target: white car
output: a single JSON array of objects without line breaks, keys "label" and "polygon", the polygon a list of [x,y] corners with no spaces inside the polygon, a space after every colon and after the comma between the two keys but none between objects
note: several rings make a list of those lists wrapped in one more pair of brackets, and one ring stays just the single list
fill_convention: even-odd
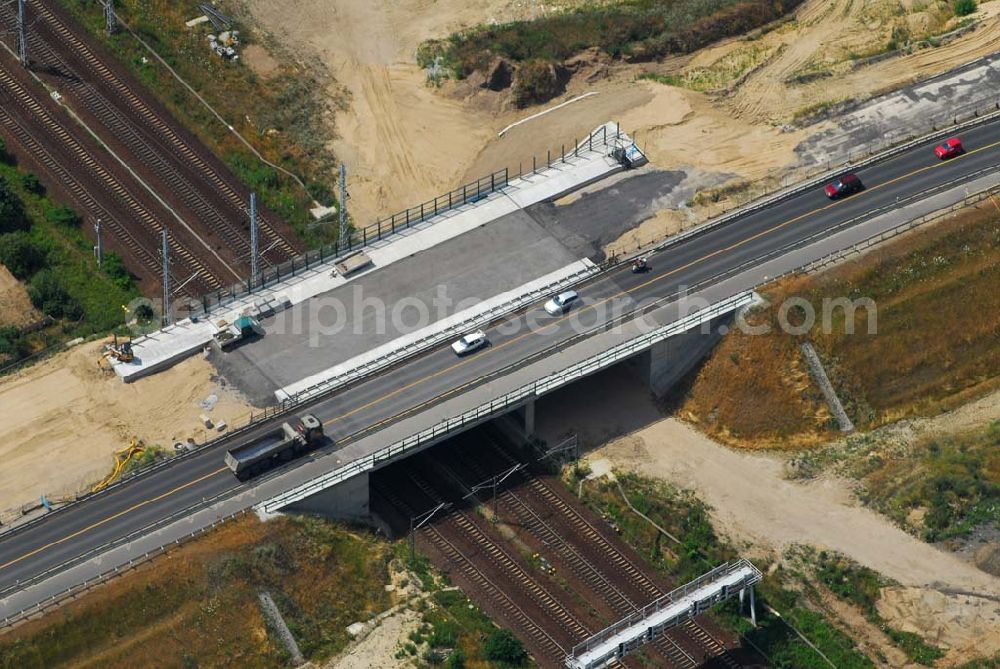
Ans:
[{"label": "white car", "polygon": [[488,338],[484,332],[480,330],[466,335],[453,343],[451,347],[456,355],[462,356],[475,351],[489,344]]},{"label": "white car", "polygon": [[560,315],[566,312],[578,301],[579,297],[575,291],[570,290],[557,295],[544,304],[544,308],[547,313],[554,316]]}]

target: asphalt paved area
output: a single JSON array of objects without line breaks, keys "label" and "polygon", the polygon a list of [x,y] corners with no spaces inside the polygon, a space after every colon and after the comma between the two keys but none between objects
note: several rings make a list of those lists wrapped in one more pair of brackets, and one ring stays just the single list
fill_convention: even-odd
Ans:
[{"label": "asphalt paved area", "polygon": [[227,353],[213,351],[210,358],[223,376],[258,406],[275,404],[274,391],[309,375],[342,362],[498,294],[516,288],[580,260],[524,211],[517,211],[405,259],[368,272],[345,285],[297,305],[262,322],[267,334]]},{"label": "asphalt paved area", "polygon": [[[832,204],[815,188],[688,239],[650,257],[652,272],[637,276],[624,267],[591,280],[579,288],[582,298],[576,319],[593,322],[604,299],[623,293],[626,302],[673,295],[679,288],[710,280],[786,247],[878,207],[891,205],[901,198],[923,194],[938,185],[964,179],[984,168],[995,168],[1000,159],[1000,121],[962,133],[969,154],[945,163],[933,157],[933,141],[858,172],[868,190]],[[68,559],[221,492],[252,489],[255,482],[239,483],[223,464],[223,450],[233,444],[222,443],[43,518],[40,522],[0,536],[0,591],[18,589],[18,584]],[[548,328],[533,334],[504,325],[489,329],[492,346],[459,362],[445,346],[428,352],[384,373],[345,389],[308,408],[323,420],[340,458],[359,457],[346,437],[359,429],[392,420],[402,412],[427,403],[440,402],[444,394],[458,387],[476,387],[483,375],[515,363],[571,337],[577,330],[572,319],[553,320]],[[537,304],[514,321],[545,320]],[[313,457],[307,457],[288,465],[290,473]],[[270,428],[264,424],[242,441]]]}]

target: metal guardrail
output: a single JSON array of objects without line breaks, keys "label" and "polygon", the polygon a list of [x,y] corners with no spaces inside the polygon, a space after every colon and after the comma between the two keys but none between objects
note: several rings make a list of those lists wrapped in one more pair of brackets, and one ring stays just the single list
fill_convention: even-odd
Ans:
[{"label": "metal guardrail", "polygon": [[[505,190],[510,184],[510,170],[504,168],[421,204],[399,212],[363,228],[352,231],[348,238],[303,254],[298,257],[262,271],[260,281],[252,286],[249,281],[243,281],[229,288],[201,296],[202,314],[207,316],[209,312],[255,294],[284,280],[319,264],[332,263],[357,250],[463,206],[478,203],[490,195]],[[575,157],[587,152],[599,152],[603,148],[622,148],[621,130],[609,133],[606,125],[588,134],[586,139],[575,144],[570,151],[554,160],[550,152],[542,166],[533,159],[533,174],[560,161],[565,162],[571,155]],[[525,176],[519,172],[518,177]]]},{"label": "metal guardrail", "polygon": [[317,383],[290,396],[288,401],[300,404],[320,394],[331,391],[347,383],[365,377],[392,365],[402,362],[460,334],[493,322],[545,297],[559,292],[577,284],[602,271],[598,266],[590,266],[562,279],[550,283],[498,305],[486,312],[469,318],[370,361],[335,377]]},{"label": "metal guardrail", "polygon": [[460,427],[480,422],[514,406],[519,406],[525,399],[539,396],[575,379],[588,375],[643,350],[660,341],[751,303],[754,298],[751,290],[728,298],[677,321],[633,338],[562,370],[503,394],[457,416],[445,419],[431,427],[394,443],[360,459],[268,500],[259,503],[254,507],[266,513],[271,513],[341,481],[374,468],[380,462],[388,460],[406,451],[420,446]]},{"label": "metal guardrail", "polygon": [[644,248],[646,252],[657,252],[703,234],[743,216],[774,205],[824,184],[848,169],[858,170],[887,160],[933,139],[971,128],[1000,118],[1000,98],[996,101],[965,109],[960,112],[949,112],[948,118],[954,119],[954,125],[946,127],[937,123],[930,123],[932,130],[923,134],[913,133],[898,140],[889,139],[892,131],[878,144],[870,144],[873,148],[867,153],[860,154],[856,163],[850,152],[847,159],[837,165],[828,163],[826,167],[806,174],[805,179],[793,186],[772,191],[764,189],[755,196],[751,195],[744,203],[703,224],[697,226],[661,242]]},{"label": "metal guardrail", "polygon": [[[293,404],[289,406],[283,406],[271,411],[266,411],[263,415],[259,415],[256,419],[252,417],[249,423],[218,439],[206,443],[195,450],[136,471],[132,477],[117,482],[108,488],[100,492],[82,497],[69,504],[58,508],[54,511],[26,523],[14,527],[8,531],[15,532],[30,526],[54,513],[57,513],[75,505],[85,499],[89,499],[95,495],[105,494],[116,487],[132,479],[149,474],[162,467],[169,466],[175,463],[179,460],[190,456],[211,447],[220,445],[223,442],[256,427],[261,421],[273,418],[279,415],[286,413],[295,409],[298,406]],[[840,229],[855,224],[861,220],[877,215],[885,209],[896,209],[899,203],[895,203],[889,207],[872,210],[838,226],[834,229]],[[982,191],[967,198],[961,203],[952,206],[950,210],[960,209],[962,205],[973,201],[977,202],[989,196],[996,189],[989,189],[989,192]],[[794,269],[779,276],[769,278],[768,283],[784,276],[798,272],[807,271],[815,263],[810,263]],[[713,277],[697,285],[700,286],[716,282],[734,274],[733,270],[717,277]],[[678,238],[675,237],[665,243],[652,247],[656,251],[661,250],[677,242]],[[790,193],[782,193],[761,206],[768,206],[780,200],[789,197]],[[749,266],[758,264],[772,254],[768,254],[768,256],[741,265],[736,271],[742,270]],[[606,265],[605,269],[610,269],[621,265],[629,261],[620,259],[616,261],[614,260]],[[743,208],[738,212],[732,212],[732,217],[745,214],[754,210],[759,207]],[[805,241],[794,245],[795,246],[801,246],[816,237],[821,235],[825,236],[829,234],[829,230],[817,234]],[[894,236],[892,230],[888,230],[875,236],[871,239],[882,237]],[[912,227],[911,221],[892,228],[894,230],[902,228],[904,230]],[[929,137],[925,136],[912,142],[911,145],[928,141]],[[677,237],[685,238],[691,236],[691,233],[700,232],[699,228],[684,234]],[[63,570],[66,568],[65,563],[49,571],[53,572]],[[988,118],[984,117],[977,122],[984,122],[1000,115],[994,114]],[[109,549],[109,544],[94,550],[103,552]],[[964,177],[948,184],[951,185],[958,181],[967,181],[969,177]],[[910,199],[918,199],[927,196],[923,193]],[[846,252],[837,252],[829,255],[831,256],[842,255]],[[795,191],[797,193],[807,188],[803,187]],[[997,167],[993,167],[983,171],[995,170]],[[884,159],[889,156],[879,156],[878,159]],[[782,252],[787,251],[789,247],[783,247]],[[963,127],[975,124],[971,123]],[[198,505],[202,508],[206,505]],[[713,221],[712,225],[718,224]],[[643,252],[649,252],[647,249]],[[310,398],[314,400],[318,398]],[[162,526],[162,523],[157,525]]]},{"label": "metal guardrail", "polygon": [[[31,527],[54,513],[58,513],[73,507],[84,500],[88,500],[99,494],[105,494],[136,478],[151,474],[160,469],[170,466],[210,448],[214,448],[257,427],[262,423],[292,412],[298,408],[300,403],[289,399],[281,402],[278,406],[267,408],[258,413],[252,413],[248,422],[242,426],[233,428],[224,435],[206,442],[180,454],[133,471],[97,493],[87,493],[78,497],[71,502],[59,506],[43,515],[24,522],[0,527],[0,537]],[[620,132],[609,134],[605,125],[590,133],[586,140],[579,142],[574,149],[574,155],[579,155],[579,151],[596,151],[602,147],[619,147],[622,142]],[[326,393],[318,393],[301,401],[316,401]],[[343,385],[358,381],[357,378],[345,382]],[[602,266],[600,270],[607,270],[609,266]],[[333,392],[338,388],[333,388],[325,392]]]},{"label": "metal guardrail", "polygon": [[0,624],[0,629],[14,625],[33,616],[42,614],[49,609],[58,607],[66,600],[81,594],[90,588],[127,573],[144,563],[165,552],[172,546],[178,546],[211,530],[222,524],[242,515],[249,513],[250,509],[242,509],[217,520],[186,535],[146,553],[141,557],[129,559],[127,563],[113,567],[90,579],[85,579],[82,583],[72,586],[10,616],[5,616]]},{"label": "metal guardrail", "polygon": [[971,194],[960,202],[956,203],[945,209],[936,211],[867,238],[845,249],[831,253],[817,260],[798,270],[801,273],[814,273],[849,256],[923,225],[950,216],[956,212],[987,199],[992,198],[1000,211],[1000,186],[994,186],[987,189]]},{"label": "metal guardrail", "polygon": [[748,559],[740,558],[738,560],[721,564],[710,571],[662,596],[645,606],[573,647],[567,659],[574,659],[595,648],[622,631],[639,623],[665,608],[672,606],[708,584],[719,581],[744,571],[746,576],[733,588],[737,590],[751,586],[762,580],[762,573]]}]

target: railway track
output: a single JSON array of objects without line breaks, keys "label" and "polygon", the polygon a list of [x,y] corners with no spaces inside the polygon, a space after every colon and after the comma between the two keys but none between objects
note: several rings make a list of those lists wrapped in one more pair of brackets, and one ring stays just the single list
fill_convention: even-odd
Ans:
[{"label": "railway track", "polygon": [[[541,651],[549,658],[560,658],[566,655],[566,649],[539,625],[535,623],[513,599],[481,570],[438,529],[433,524],[428,524],[421,528],[422,535],[444,556],[448,563],[456,566],[464,577],[486,595],[493,606],[499,607],[509,624],[528,638],[536,652]],[[373,491],[391,504],[411,517],[415,515],[414,509],[408,504],[373,480]]]},{"label": "railway track", "polygon": [[[191,189],[201,191],[191,196],[204,202],[214,199],[219,207],[228,209],[228,218],[221,218],[221,224],[241,232],[232,222],[247,216],[248,196],[246,188],[197,141],[164,119],[171,119],[169,112],[155,104],[148,102],[135,92],[136,84],[128,81],[128,76],[115,72],[115,68],[106,64],[104,55],[99,56],[96,49],[78,35],[82,31],[59,9],[47,6],[40,0],[30,0],[29,5],[42,21],[35,24],[33,33],[41,40],[47,38],[56,45],[65,45],[57,58],[69,68],[74,62],[78,68],[87,70],[93,77],[86,82],[93,87],[102,86],[107,101],[120,103],[114,106],[120,113],[115,120],[117,128],[129,123],[136,131],[146,130],[144,136],[149,142],[149,150],[165,146],[166,152],[162,157],[189,173]],[[257,214],[262,247],[274,244],[271,254],[274,261],[287,260],[299,251],[297,245],[281,231],[274,215],[261,208]],[[248,239],[243,241],[249,251]]]},{"label": "railway track", "polygon": [[[64,109],[52,105],[45,90],[8,65],[0,81],[13,103],[2,121],[14,148],[20,145],[57,190],[64,191],[82,212],[99,219],[114,236],[110,247],[121,252],[132,269],[152,282],[161,269],[158,237],[166,222],[171,224],[170,258],[178,282],[195,277],[182,292],[193,297],[224,287],[249,274],[249,193],[203,145],[178,126],[160,103],[143,98],[143,90],[88,38],[61,9],[33,0],[28,2],[29,48],[37,75],[58,91],[102,141],[129,166],[126,170],[96,144],[85,128],[64,117]],[[280,263],[298,253],[297,243],[273,214],[262,207],[258,211],[259,246],[264,266]],[[1,3],[0,25],[12,29],[16,20],[14,3]],[[139,180],[149,185],[157,196],[150,195]],[[173,225],[175,215],[185,222],[181,227]],[[0,32],[14,39],[13,29]]]},{"label": "railway track", "polygon": [[[101,151],[87,145],[61,123],[48,108],[49,101],[20,81],[0,58],[0,99],[5,99],[0,120],[9,134],[48,175],[50,181],[65,189],[83,211],[105,223],[126,252],[137,260],[141,267],[159,272],[162,268],[159,251],[162,224],[155,214],[128,190],[117,175],[95,158]],[[219,288],[222,284],[218,277],[174,235],[170,236],[170,249],[173,263],[177,269],[198,277],[188,285],[187,293],[191,295]]]},{"label": "railway track", "polygon": [[[572,529],[572,535],[579,539],[580,543],[600,552],[602,559],[613,566],[648,603],[667,593],[655,583],[609,540],[575,509],[537,477],[524,476],[524,485],[544,508],[552,510],[567,522]],[[697,622],[689,619],[676,628],[711,657],[731,669],[738,669],[742,666],[730,653],[723,643]],[[487,442],[496,454],[511,465],[516,464],[515,460],[494,438],[487,438]],[[697,664],[696,658],[689,658],[692,663]],[[480,434],[489,435],[484,429]]]},{"label": "railway track", "polygon": [[[555,552],[566,566],[612,609],[619,620],[642,607],[618,587],[599,567],[545,521],[536,510],[510,488],[498,491],[498,502],[511,513],[518,526],[525,529],[537,538],[541,545]],[[669,635],[660,635],[651,643],[651,647],[673,666],[683,669],[688,669],[698,666],[698,661]],[[456,449],[453,454],[461,460],[462,464],[482,480],[487,479],[487,473],[482,469],[481,462],[470,458],[462,459],[462,449]]]}]

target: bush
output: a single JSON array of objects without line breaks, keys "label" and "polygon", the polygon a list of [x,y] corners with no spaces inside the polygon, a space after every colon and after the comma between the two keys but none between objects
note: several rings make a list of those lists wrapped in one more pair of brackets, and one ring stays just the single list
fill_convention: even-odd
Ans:
[{"label": "bush", "polygon": [[44,187],[41,183],[36,175],[32,173],[25,173],[21,175],[21,185],[23,189],[34,194],[39,195],[44,194]]},{"label": "bush", "polygon": [[447,669],[465,669],[465,665],[466,657],[464,653],[461,649],[455,649],[448,656],[446,664]]},{"label": "bush", "polygon": [[78,227],[82,222],[81,217],[72,209],[64,205],[56,205],[48,209],[45,213],[46,219],[53,224],[69,227]]},{"label": "bush", "polygon": [[117,287],[123,290],[129,290],[132,286],[133,279],[130,273],[125,266],[120,256],[116,253],[112,251],[104,252],[101,268]]},{"label": "bush", "polygon": [[967,16],[973,13],[977,10],[977,4],[976,0],[955,0],[953,4],[953,10],[956,16],[961,17]]},{"label": "bush", "polygon": [[13,232],[0,235],[0,264],[4,265],[18,279],[25,280],[46,265],[46,254],[44,250],[31,240],[26,232]]},{"label": "bush", "polygon": [[26,217],[21,201],[11,189],[6,181],[0,178],[0,233],[6,233],[26,230],[30,227],[30,223]]},{"label": "bush", "polygon": [[521,666],[527,658],[527,653],[522,643],[508,630],[495,630],[486,641],[485,650],[486,658],[492,661],[504,663],[515,666]]},{"label": "bush", "polygon": [[57,319],[63,317],[73,320],[78,320],[83,316],[83,310],[79,303],[70,296],[63,285],[58,275],[50,269],[42,269],[33,276],[28,289],[29,296],[34,306],[47,315]]}]

